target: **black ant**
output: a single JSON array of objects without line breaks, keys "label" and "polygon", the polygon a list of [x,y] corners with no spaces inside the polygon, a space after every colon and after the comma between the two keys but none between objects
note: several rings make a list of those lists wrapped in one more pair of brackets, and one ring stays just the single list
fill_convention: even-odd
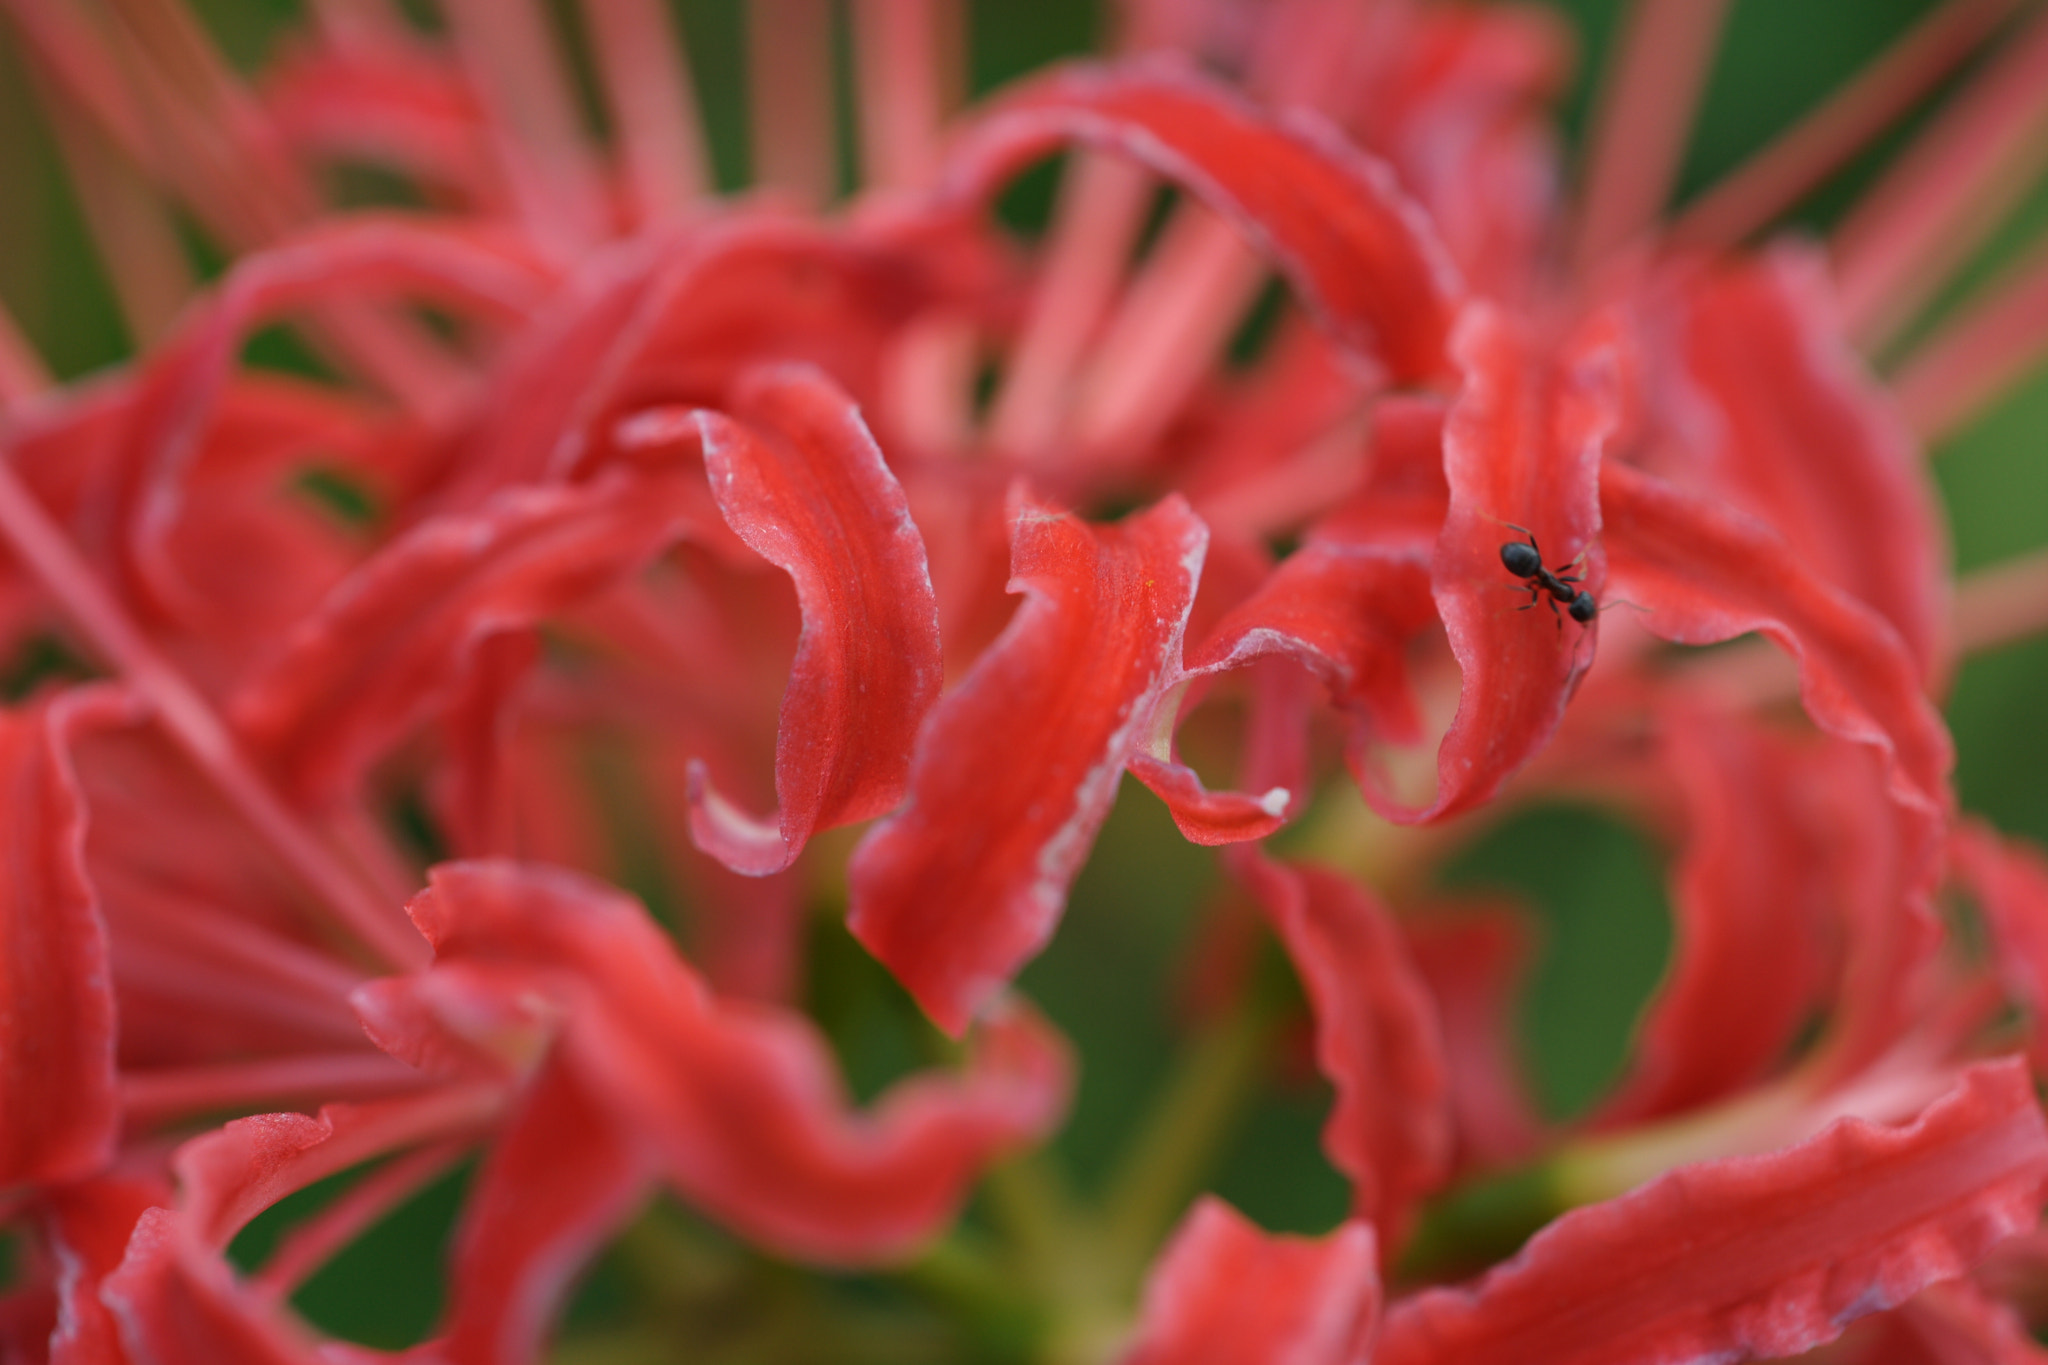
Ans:
[{"label": "black ant", "polygon": [[1583,626],[1591,623],[1599,614],[1599,608],[1591,592],[1580,586],[1581,577],[1565,572],[1578,564],[1583,555],[1553,570],[1545,567],[1533,531],[1510,523],[1501,523],[1527,537],[1527,542],[1506,542],[1500,548],[1500,559],[1509,572],[1522,579],[1531,596],[1530,602],[1516,610],[1527,611],[1543,600],[1549,605],[1561,631],[1563,618],[1557,609],[1562,603],[1573,620]]}]

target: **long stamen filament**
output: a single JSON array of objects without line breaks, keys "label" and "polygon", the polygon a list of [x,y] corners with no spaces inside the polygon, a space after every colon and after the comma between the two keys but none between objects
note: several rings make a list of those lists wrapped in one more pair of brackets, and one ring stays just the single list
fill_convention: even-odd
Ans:
[{"label": "long stamen filament", "polygon": [[163,729],[245,821],[342,923],[390,964],[409,969],[426,961],[425,945],[390,904],[375,896],[324,846],[317,841],[252,766],[225,725],[200,693],[149,643],[9,467],[0,464],[0,536],[66,612],[80,632],[153,709]]}]

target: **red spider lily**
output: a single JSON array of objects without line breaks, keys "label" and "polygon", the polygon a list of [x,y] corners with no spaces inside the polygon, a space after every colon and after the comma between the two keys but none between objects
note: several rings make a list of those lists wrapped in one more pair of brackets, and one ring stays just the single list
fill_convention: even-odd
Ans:
[{"label": "red spider lily", "polygon": [[[1953,590],[1917,436],[1955,423],[2040,349],[2041,328],[1995,303],[1919,343],[1894,403],[1854,349],[1892,338],[1955,266],[1948,238],[1992,215],[2048,99],[2048,20],[2029,16],[1819,257],[1736,245],[1995,31],[2014,5],[1954,0],[1790,139],[1669,225],[1657,221],[1721,6],[1649,0],[1633,9],[1567,242],[1545,109],[1564,68],[1560,33],[1531,13],[1412,4],[1131,5],[1119,60],[1037,75],[942,133],[946,4],[893,0],[855,6],[863,198],[825,220],[829,52],[814,5],[762,0],[756,53],[759,200],[714,198],[673,25],[651,0],[582,5],[613,141],[592,145],[535,5],[451,0],[433,38],[379,3],[331,4],[256,91],[241,84],[174,0],[84,10],[7,0],[97,203],[146,176],[132,224],[93,214],[142,356],[117,374],[62,389],[0,328],[6,640],[55,632],[108,677],[49,689],[0,717],[13,858],[0,893],[0,1160],[26,1252],[0,1327],[10,1359],[98,1362],[370,1359],[311,1333],[284,1300],[356,1233],[474,1147],[484,1154],[457,1229],[445,1320],[417,1359],[536,1359],[571,1280],[659,1188],[750,1246],[822,1266],[899,1265],[945,1233],[984,1174],[1057,1127],[1070,1089],[1067,1048],[1012,987],[1057,924],[1127,770],[1198,844],[1250,844],[1298,818],[1322,865],[1236,848],[1224,862],[1291,962],[1335,1098],[1323,1149],[1351,1189],[1349,1218],[1322,1239],[1271,1236],[1206,1198],[1145,1270],[1185,1190],[1096,1218],[1046,1194],[1015,1278],[953,1241],[972,1298],[1032,1297],[1047,1358],[1661,1361],[1787,1355],[2018,1359],[2048,1133],[2000,1000],[2041,1011],[2043,876],[2032,854],[1956,818],[1950,739],[1933,701],[1959,651],[2042,624],[2038,567]],[[1677,947],[1620,1086],[1576,1125],[1536,1120],[1502,1037],[1515,966],[1512,910],[1434,904],[1428,876],[1479,818],[1540,790],[1591,792],[1671,839]],[[842,900],[850,929],[964,1051],[854,1107],[797,993],[805,905]],[[328,214],[315,172],[338,153],[389,162],[435,207],[412,216]],[[280,1198],[370,1160],[382,1163],[247,1275],[226,1258],[234,1236]],[[1028,163],[1073,154],[1048,236],[1026,248],[992,227],[990,203]],[[289,316],[336,377],[285,381],[242,364],[246,339]],[[174,251],[172,203],[238,256],[215,287],[195,293]],[[1242,703],[1234,787],[1213,788],[1188,759],[1218,715],[1211,696]],[[1248,368],[1220,359],[1268,275],[1294,300]],[[686,956],[619,883],[649,868],[690,903]],[[1939,917],[1951,872],[1991,926],[1988,967],[1949,940]],[[1464,1210],[1505,1189],[1520,1256],[1484,1271],[1499,1225],[1461,1239]],[[1792,659],[1796,682],[1753,653],[1689,664],[1672,650],[1756,633]],[[1219,989],[1259,1054],[1262,986],[1243,968]],[[1501,548],[1521,535],[1546,564],[1517,613]],[[389,833],[395,808],[418,809],[448,857],[430,862]],[[369,510],[339,517],[296,485],[336,478]],[[1126,270],[1161,185],[1178,197],[1140,265]],[[1372,817],[1321,790],[1341,765]],[[1805,721],[1765,714],[1795,688]]]}]

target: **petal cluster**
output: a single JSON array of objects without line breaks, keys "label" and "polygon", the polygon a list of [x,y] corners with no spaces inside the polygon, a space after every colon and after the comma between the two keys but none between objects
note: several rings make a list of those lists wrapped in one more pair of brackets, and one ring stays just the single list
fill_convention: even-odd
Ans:
[{"label": "petal cluster", "polygon": [[[1955,356],[2048,350],[2003,307],[1966,315],[1907,364],[1902,406],[1870,363],[1954,264],[1915,224],[1969,225],[1999,205],[1998,162],[2048,103],[2041,18],[1928,135],[1984,154],[1899,163],[1924,211],[1813,247],[1742,244],[1847,147],[2003,24],[2008,6],[1954,4],[1767,164],[1667,225],[1658,217],[1715,6],[1639,5],[1572,206],[1552,126],[1569,44],[1541,12],[1459,4],[1129,5],[1112,58],[1053,67],[945,121],[945,0],[851,6],[858,195],[824,214],[838,149],[826,10],[802,0],[752,5],[756,193],[717,195],[674,24],[658,3],[590,0],[577,61],[608,112],[596,138],[539,5],[447,0],[432,31],[385,4],[331,5],[251,87],[175,0],[80,10],[0,0],[58,118],[139,353],[96,378],[54,385],[0,314],[0,657],[45,661],[0,711],[0,1217],[21,1254],[0,1306],[0,1360],[98,1365],[540,1361],[579,1275],[624,1233],[673,1216],[755,1267],[795,1263],[956,1311],[970,1339],[1069,1363],[1720,1362],[1828,1351],[1839,1360],[2024,1361],[2048,1276],[2037,1225],[2048,1190],[2048,861],[1960,808],[1941,691],[2004,597],[1957,588],[1919,436],[1976,394]],[[1106,1189],[1076,1196],[1048,1154],[1091,1063],[1029,996],[1129,772],[1220,875],[1192,936],[1186,1068]],[[1492,824],[1551,800],[1596,803],[1664,848],[1674,945],[1613,1086],[1578,1116],[1543,1114],[1520,1068],[1516,999],[1535,949],[1525,908],[1446,874]],[[390,1211],[471,1157],[438,1323],[401,1358],[324,1336],[291,1307],[293,1292]],[[1329,1096],[1319,1147],[1345,1198],[1318,1234],[1268,1231],[1210,1192],[1205,1168],[1253,1086],[1304,1083]],[[822,991],[830,954],[856,954],[914,1056],[858,1101]],[[409,186],[408,211],[328,207],[329,172],[363,159]],[[1045,232],[1011,232],[998,204],[1051,157],[1064,167]],[[244,1230],[334,1185],[258,1265],[233,1250]],[[196,230],[228,259],[200,288],[169,247]],[[2041,627],[2048,574],[2025,571],[2008,616]],[[287,374],[253,357],[287,330],[307,357]]]}]

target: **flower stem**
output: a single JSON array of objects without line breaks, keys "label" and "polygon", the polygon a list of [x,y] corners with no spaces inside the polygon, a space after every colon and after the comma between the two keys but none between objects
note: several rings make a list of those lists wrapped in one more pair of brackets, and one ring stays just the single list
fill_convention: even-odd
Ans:
[{"label": "flower stem", "polygon": [[1132,1138],[1107,1187],[1112,1193],[1103,1211],[1103,1234],[1112,1260],[1134,1288],[1160,1242],[1210,1172],[1245,1109],[1246,1094],[1257,1080],[1277,1019],[1266,992],[1256,987],[1246,991],[1230,1014],[1204,1027],[1183,1051],[1146,1125]]}]

